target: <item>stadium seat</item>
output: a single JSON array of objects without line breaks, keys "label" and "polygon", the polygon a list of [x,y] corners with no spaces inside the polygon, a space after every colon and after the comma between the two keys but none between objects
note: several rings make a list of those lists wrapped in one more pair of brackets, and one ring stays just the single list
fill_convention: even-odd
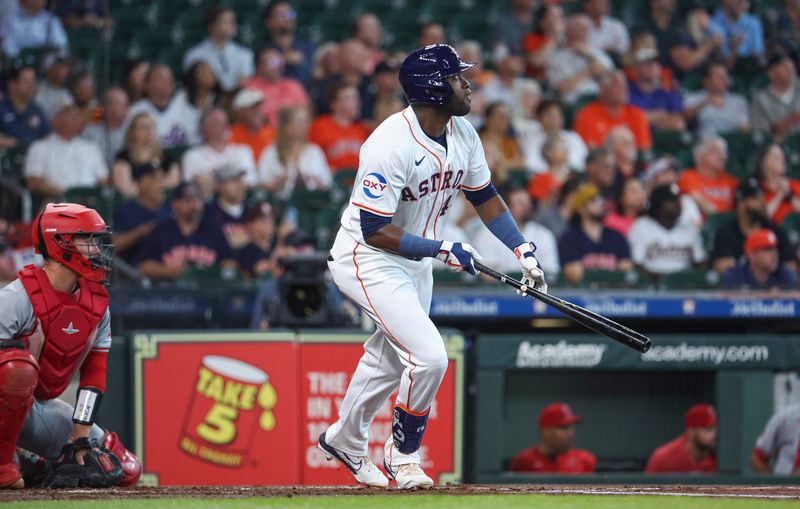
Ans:
[{"label": "stadium seat", "polygon": [[24,164],[27,151],[29,145],[18,145],[2,152],[0,156],[0,174],[7,179],[17,182],[22,182],[24,177],[23,173],[24,169]]},{"label": "stadium seat", "polygon": [[679,132],[652,130],[653,151],[656,156],[665,155],[674,155],[691,149],[694,138],[689,131]]},{"label": "stadium seat", "polygon": [[793,213],[786,216],[781,224],[782,228],[786,231],[788,237],[791,245],[795,246],[800,244],[800,213]]},{"label": "stadium seat", "polygon": [[797,132],[785,138],[781,144],[786,156],[788,174],[793,178],[800,179],[800,132]]},{"label": "stadium seat", "polygon": [[583,279],[579,286],[586,286],[592,289],[612,287],[612,288],[641,286],[644,282],[638,272],[633,271],[629,272],[600,270],[586,270]]},{"label": "stadium seat", "polygon": [[220,281],[229,282],[237,281],[242,279],[242,275],[238,268],[224,268],[219,266],[207,267],[199,267],[189,266],[179,280],[183,283],[207,283],[211,285],[218,285]]},{"label": "stadium seat", "polygon": [[523,168],[508,169],[507,177],[505,183],[509,188],[514,189],[527,189],[529,177],[527,170]]},{"label": "stadium seat", "polygon": [[734,218],[735,218],[735,212],[727,212],[725,213],[711,214],[706,219],[702,232],[704,243],[707,252],[710,253],[713,251],[713,243],[716,232],[722,224],[726,223]]},{"label": "stadium seat", "polygon": [[704,269],[689,269],[691,270],[680,271],[661,275],[659,282],[659,286],[664,289],[671,290],[704,289],[708,289],[716,287],[720,281],[720,276],[716,271]]}]

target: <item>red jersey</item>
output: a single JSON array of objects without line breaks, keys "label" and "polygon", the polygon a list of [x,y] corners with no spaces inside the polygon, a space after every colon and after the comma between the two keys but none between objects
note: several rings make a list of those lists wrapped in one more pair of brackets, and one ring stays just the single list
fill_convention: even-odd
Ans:
[{"label": "red jersey", "polygon": [[646,473],[691,473],[695,472],[708,473],[713,473],[717,471],[716,457],[713,451],[707,455],[704,459],[699,462],[695,462],[689,455],[686,449],[686,436],[682,435],[677,438],[659,447],[653,452],[648,461],[645,469]]},{"label": "red jersey", "polygon": [[[791,193],[780,204],[776,209],[771,218],[771,220],[777,224],[781,224],[786,216],[793,212],[792,199],[796,198],[800,198],[800,181],[790,178],[789,183]],[[774,191],[769,190],[762,186],[765,201],[768,203],[774,199],[776,194]]]},{"label": "red jersey", "polygon": [[596,467],[597,459],[591,452],[581,449],[572,449],[554,456],[547,456],[541,453],[535,445],[518,453],[511,461],[510,470],[518,472],[559,473],[575,474],[582,473],[593,473]]},{"label": "red jersey", "polygon": [[359,153],[362,145],[370,134],[369,130],[359,122],[355,122],[346,127],[338,124],[332,115],[323,115],[314,120],[310,129],[309,140],[322,148],[325,153],[329,166],[333,172],[346,168],[359,168]]}]

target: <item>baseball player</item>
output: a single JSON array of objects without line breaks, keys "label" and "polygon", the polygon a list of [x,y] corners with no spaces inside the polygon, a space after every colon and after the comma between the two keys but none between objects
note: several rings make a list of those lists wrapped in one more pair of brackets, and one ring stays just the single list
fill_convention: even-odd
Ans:
[{"label": "baseball player", "polygon": [[[14,458],[17,445],[44,458],[52,458],[43,476],[45,486],[58,487],[74,486],[97,487],[134,484],[141,474],[141,466],[137,458],[124,447],[115,433],[104,431],[94,422],[105,390],[107,356],[111,342],[108,297],[104,284],[112,263],[111,250],[113,246],[105,241],[110,233],[104,221],[96,211],[76,203],[49,204],[34,222],[32,234],[37,251],[46,259],[43,269],[30,265],[21,270],[17,279],[0,290],[0,488],[22,488],[25,484]],[[56,397],[63,393],[76,371],[81,374],[75,409]]]},{"label": "baseball player", "polygon": [[369,428],[374,416],[394,390],[399,390],[394,409],[392,434],[385,443],[384,468],[400,488],[430,487],[434,484],[421,468],[419,451],[431,405],[448,365],[443,339],[428,316],[432,292],[432,259],[444,262],[451,270],[475,273],[473,262],[482,258],[468,243],[441,239],[449,210],[459,191],[463,191],[487,227],[516,255],[522,267],[524,284],[546,292],[545,278],[534,255],[535,246],[524,239],[502,199],[493,186],[479,137],[473,127],[462,117],[470,112],[470,85],[460,74],[475,64],[463,62],[452,47],[440,43],[417,49],[404,60],[398,76],[410,106],[382,122],[362,146],[354,188],[329,257],[329,268],[337,287],[371,317],[378,329],[366,342],[363,353],[339,410],[339,420],[320,435],[319,446],[329,458],[342,462],[360,483],[372,486],[388,487],[388,478],[367,458]]}]

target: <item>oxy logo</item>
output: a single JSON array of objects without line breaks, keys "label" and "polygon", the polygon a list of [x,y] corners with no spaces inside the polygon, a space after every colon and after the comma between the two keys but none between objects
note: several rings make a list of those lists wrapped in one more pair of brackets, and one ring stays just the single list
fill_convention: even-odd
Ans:
[{"label": "oxy logo", "polygon": [[368,174],[364,179],[362,183],[363,190],[366,196],[373,199],[379,199],[383,194],[388,186],[386,178],[378,173],[373,172]]}]

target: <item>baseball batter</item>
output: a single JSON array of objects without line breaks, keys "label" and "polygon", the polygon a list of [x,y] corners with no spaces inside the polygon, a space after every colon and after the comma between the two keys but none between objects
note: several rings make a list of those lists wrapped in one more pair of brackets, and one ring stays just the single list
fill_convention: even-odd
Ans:
[{"label": "baseball batter", "polygon": [[451,270],[475,273],[473,261],[482,259],[469,244],[440,238],[456,193],[463,191],[489,229],[515,254],[521,265],[524,283],[546,292],[545,278],[534,255],[535,246],[525,240],[492,183],[479,136],[463,116],[470,112],[470,85],[460,74],[474,65],[461,60],[453,48],[444,44],[423,47],[412,52],[401,65],[399,80],[411,106],[385,120],[364,143],[359,156],[359,167],[349,205],[344,212],[328,263],[336,286],[372,318],[378,329],[366,342],[363,353],[339,410],[339,419],[319,437],[319,446],[329,458],[342,462],[359,482],[373,486],[388,487],[388,479],[367,456],[369,427],[375,415],[394,390],[399,390],[394,410],[392,434],[385,443],[384,468],[400,488],[431,487],[434,482],[421,470],[419,450],[426,427],[429,410],[448,365],[444,344],[438,331],[428,315],[432,293],[432,259],[444,262]]},{"label": "baseball batter", "polygon": [[[83,486],[87,487],[126,486],[134,484],[141,474],[141,466],[137,458],[124,447],[115,433],[103,431],[94,421],[105,389],[107,356],[111,343],[108,295],[103,284],[111,267],[111,245],[102,241],[110,232],[101,217],[95,210],[76,204],[49,204],[34,222],[32,234],[37,250],[46,259],[43,270],[31,265],[19,272],[19,278],[0,290],[0,488],[22,488],[25,484],[15,458],[16,446],[51,460],[45,470],[28,472],[49,487]],[[76,408],[56,398],[63,393],[76,371],[81,373]]]}]

